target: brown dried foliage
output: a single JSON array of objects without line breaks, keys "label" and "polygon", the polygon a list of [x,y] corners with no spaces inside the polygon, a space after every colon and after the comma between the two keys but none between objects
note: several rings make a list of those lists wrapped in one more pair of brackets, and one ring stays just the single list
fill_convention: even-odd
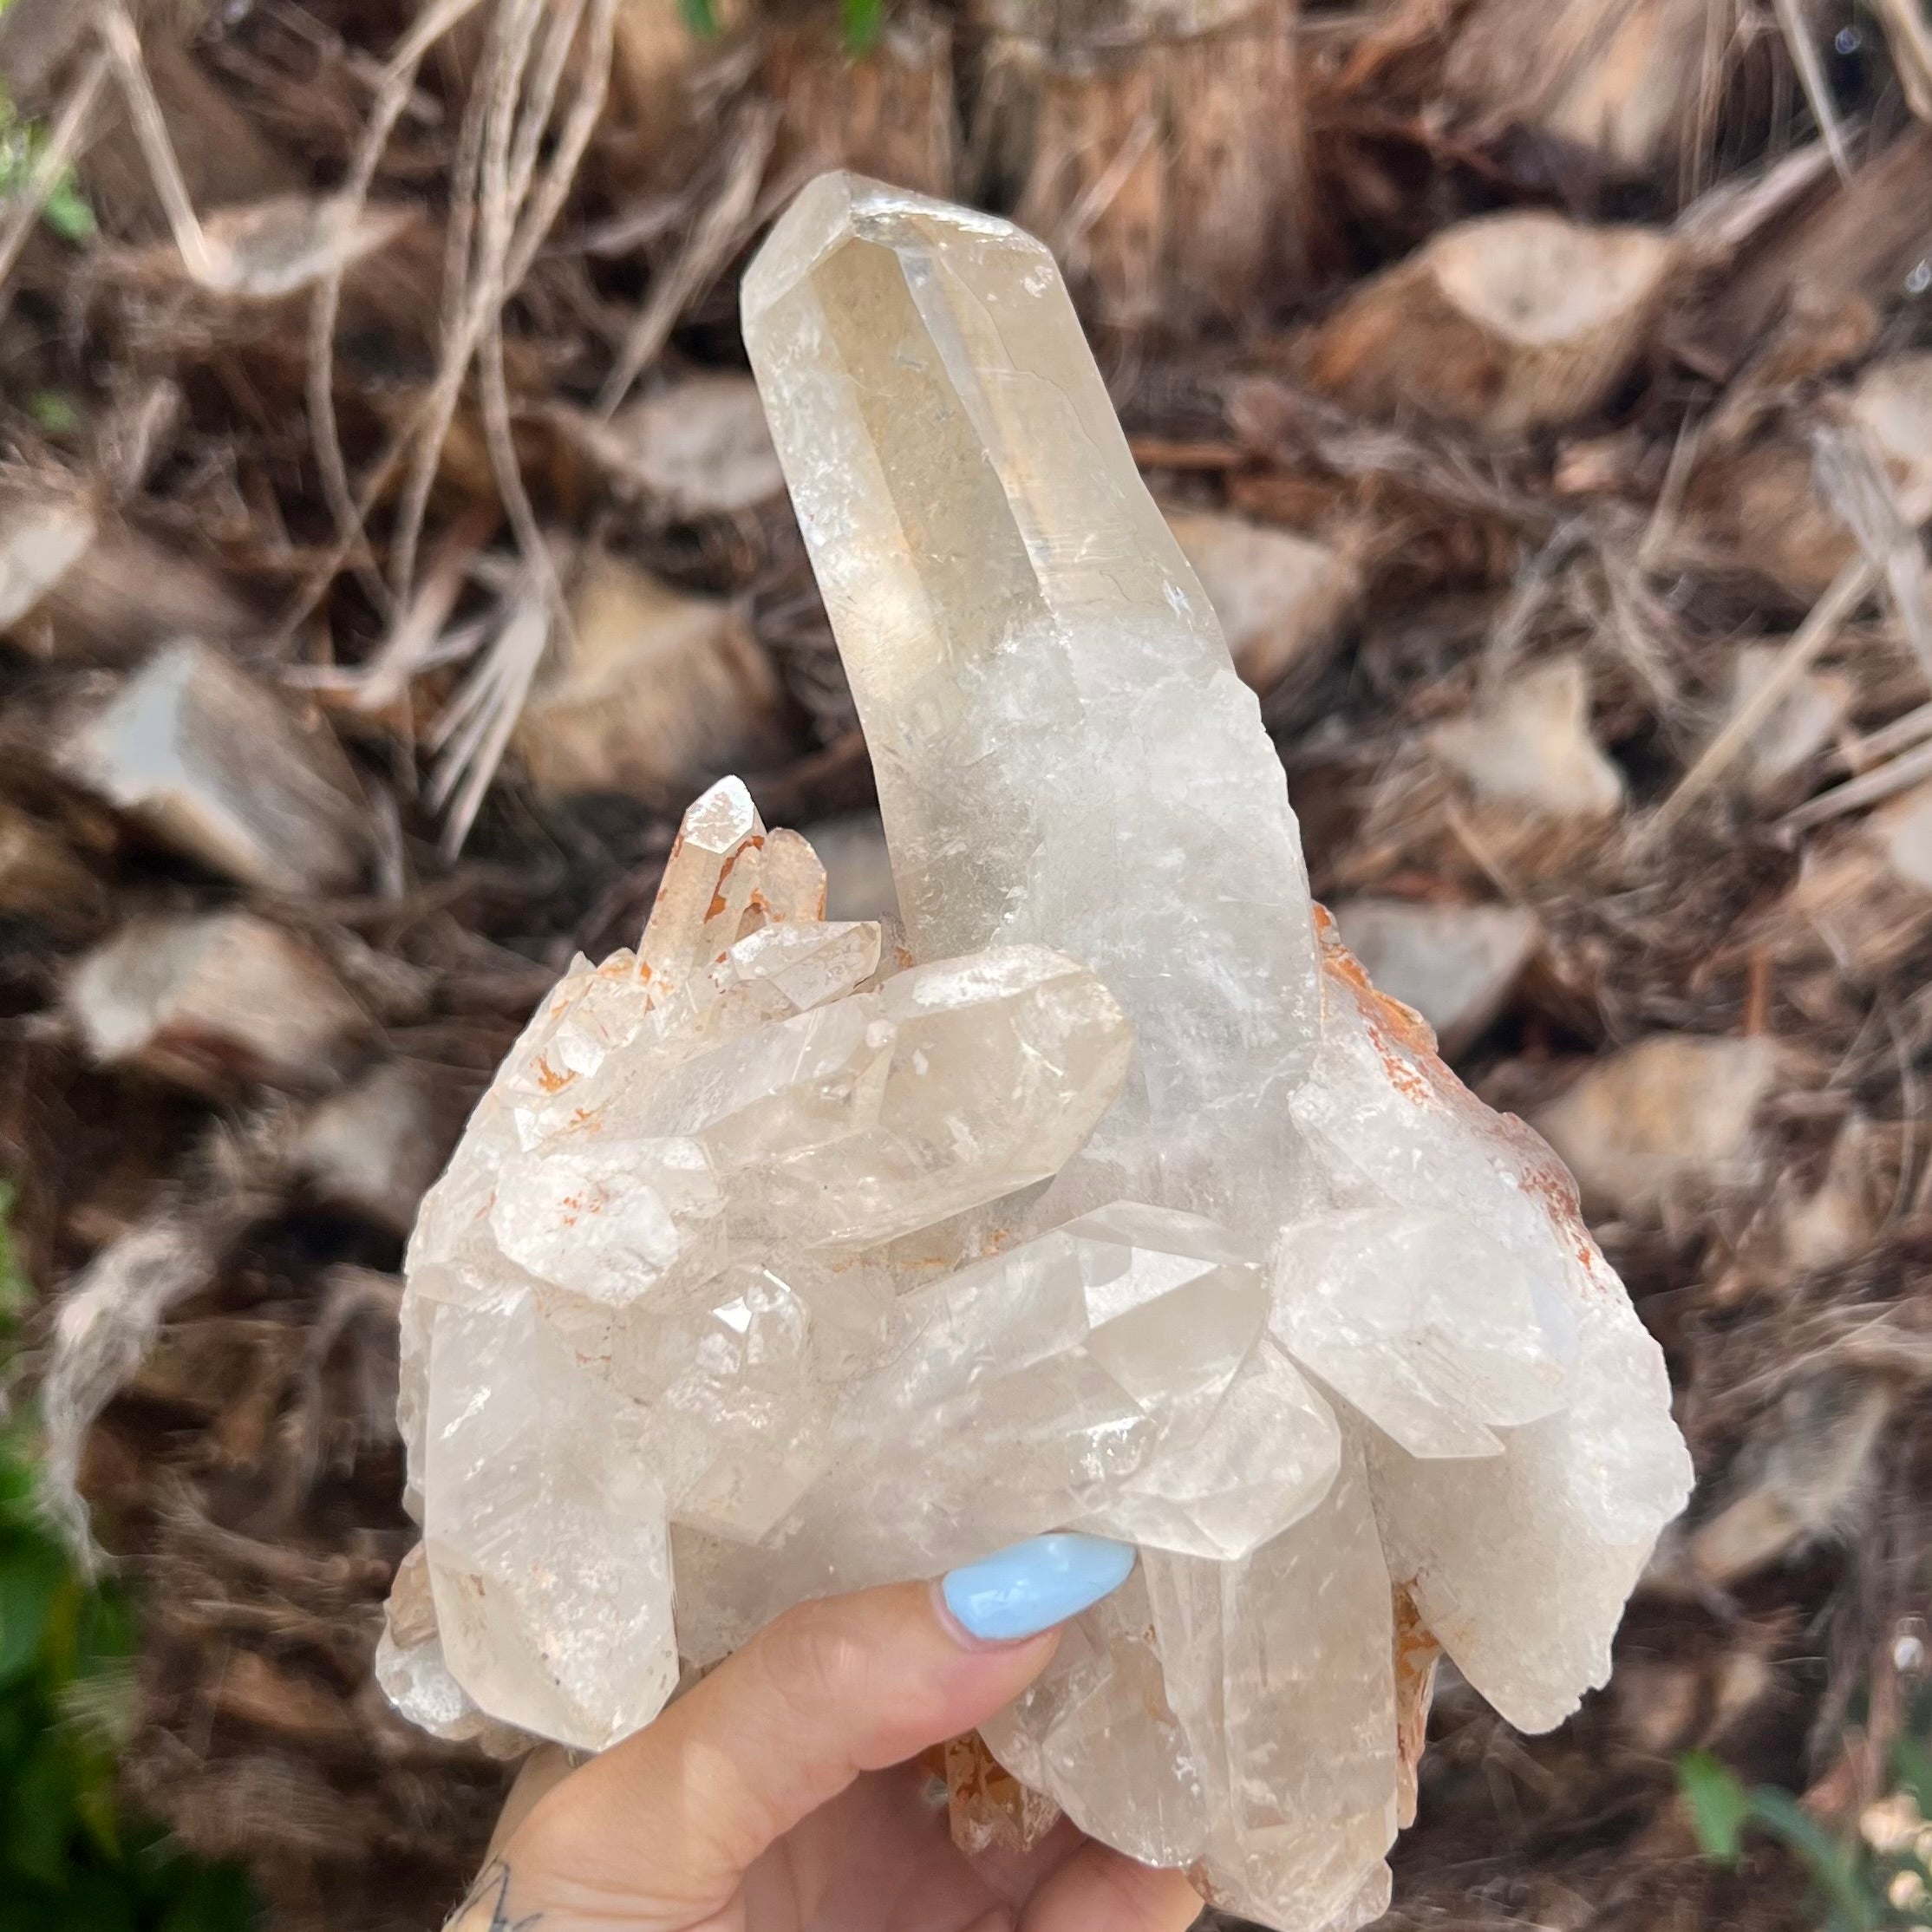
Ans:
[{"label": "brown dried foliage", "polygon": [[[0,69],[77,166],[101,232],[80,246],[17,216],[0,230],[0,1167],[20,1185],[16,1233],[42,1300],[32,1356],[101,1543],[142,1581],[151,1609],[129,1785],[196,1844],[250,1860],[283,1927],[427,1925],[474,1859],[502,1788],[499,1768],[402,1726],[368,1676],[381,1601],[409,1538],[392,1422],[396,1197],[317,1166],[313,1092],[241,1078],[211,1099],[83,1046],[75,969],[106,934],[244,903],[320,958],[368,1021],[323,1086],[396,1067],[372,1120],[402,1122],[383,1172],[421,1175],[556,971],[636,935],[676,819],[662,773],[678,747],[754,742],[767,817],[795,824],[869,803],[864,744],[786,505],[662,497],[624,441],[627,397],[741,365],[732,297],[747,248],[807,169],[843,161],[1022,213],[1062,251],[1150,477],[1164,498],[1333,542],[1360,575],[1341,636],[1264,696],[1323,897],[1522,904],[1543,935],[1531,963],[1457,1070],[1497,1103],[1533,1111],[1596,1058],[1656,1032],[1774,1037],[1781,1069],[1734,1185],[1681,1188],[1598,1229],[1669,1354],[1703,1485],[1629,1615],[1612,1686],[1551,1739],[1514,1736],[1443,1672],[1396,1891],[1401,1924],[1795,1925],[1800,1891],[1769,1852],[1725,1875],[1700,1863],[1671,1794],[1673,1755],[1701,1744],[1843,1819],[1869,1791],[1908,1700],[1895,1641],[1928,1612],[1927,1263],[1932,1256],[1932,887],[1903,870],[1883,799],[1932,740],[1910,468],[1894,450],[1846,470],[1847,398],[1867,369],[1929,344],[1923,88],[1878,44],[1794,61],[1780,12],[1716,0],[1429,0],[1294,10],[1284,0],[957,0],[891,9],[877,46],[849,55],[825,8],[743,0],[700,39],[666,0],[269,0],[111,10],[17,0],[0,21]],[[227,653],[349,754],[368,821],[363,874],[329,899],[246,892],[76,781],[53,754],[59,723],[184,630]],[[669,678],[639,701],[653,783],[640,795],[563,796],[521,763],[512,728],[599,556],[736,606],[728,636],[769,674]],[[1414,251],[1464,220],[1528,210],[1648,230],[1674,265],[1604,330],[1460,241],[1459,279],[1422,281]],[[1574,664],[1622,805],[1565,819],[1444,756],[1455,734],[1553,660]],[[1759,737],[1717,741],[1746,645],[1842,694],[1840,708],[1775,770]],[[96,1361],[62,1352],[61,1301],[107,1281],[127,1322]],[[1843,179],[1805,105],[1823,75]],[[756,689],[756,724],[690,714]]]}]

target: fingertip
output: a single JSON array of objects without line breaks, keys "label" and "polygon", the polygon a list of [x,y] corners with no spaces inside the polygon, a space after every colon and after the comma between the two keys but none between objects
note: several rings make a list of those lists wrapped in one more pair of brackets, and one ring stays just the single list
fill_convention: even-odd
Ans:
[{"label": "fingertip", "polygon": [[1018,1642],[1061,1625],[1118,1589],[1133,1571],[1138,1553],[1132,1544],[1072,1531],[1032,1537],[948,1573],[940,1582],[940,1599],[954,1624],[976,1641],[997,1643]]},{"label": "fingertip", "polygon": [[962,1624],[949,1605],[940,1581],[917,1587],[922,1621],[938,1635],[939,1642],[926,1648],[923,1661],[898,1674],[896,1688],[897,1721],[887,1727],[897,1734],[882,1747],[897,1754],[880,1762],[897,1761],[945,1739],[973,1730],[1021,1694],[1045,1669],[1060,1646],[1064,1627],[1057,1623],[1026,1635],[1006,1639],[982,1638]]},{"label": "fingertip", "polygon": [[932,1616],[960,1653],[971,1656],[992,1655],[1008,1658],[1039,1652],[1041,1668],[1059,1643],[1065,1621],[1057,1620],[1028,1632],[1009,1635],[986,1635],[969,1628],[956,1611],[948,1589],[953,1578],[950,1576],[934,1579],[924,1586]]}]

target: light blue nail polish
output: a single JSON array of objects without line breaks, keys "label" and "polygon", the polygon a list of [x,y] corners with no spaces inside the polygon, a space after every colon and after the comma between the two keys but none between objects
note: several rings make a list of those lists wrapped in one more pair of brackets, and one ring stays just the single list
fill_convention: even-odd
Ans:
[{"label": "light blue nail polish", "polygon": [[1065,1531],[1033,1537],[947,1574],[940,1587],[949,1610],[970,1635],[989,1642],[1011,1642],[1032,1635],[1068,1619],[1123,1584],[1135,1565],[1137,1550],[1131,1544]]}]

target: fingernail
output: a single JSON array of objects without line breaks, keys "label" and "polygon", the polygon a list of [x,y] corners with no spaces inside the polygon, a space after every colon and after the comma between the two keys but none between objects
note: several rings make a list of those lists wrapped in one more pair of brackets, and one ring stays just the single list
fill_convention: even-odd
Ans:
[{"label": "fingernail", "polygon": [[971,1636],[988,1642],[1011,1642],[1034,1635],[1067,1620],[1111,1593],[1127,1579],[1136,1563],[1136,1550],[1130,1544],[1071,1532],[1049,1534],[1028,1539],[945,1575],[940,1589],[949,1611]]}]

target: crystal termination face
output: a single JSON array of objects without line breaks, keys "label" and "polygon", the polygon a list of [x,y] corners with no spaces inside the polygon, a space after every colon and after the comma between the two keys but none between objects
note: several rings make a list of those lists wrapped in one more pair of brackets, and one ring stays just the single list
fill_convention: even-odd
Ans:
[{"label": "crystal termination face", "polygon": [[1071,1627],[1047,1675],[943,1763],[962,1845],[1036,1834],[1060,1811],[1141,1860],[1186,1868],[1211,1900],[1288,1932],[1361,1926],[1387,1906],[1387,1848],[1407,1818],[1438,1655],[1519,1727],[1547,1729],[1604,1678],[1623,1602],[1690,1482],[1661,1356],[1580,1220],[1569,1176],[1537,1136],[1461,1088],[1418,1016],[1374,990],[1311,899],[1281,768],[1198,583],[1144,490],[1051,256],[1010,225],[845,175],[826,175],[781,218],[745,279],[745,339],[871,746],[906,930],[824,920],[824,871],[796,834],[767,830],[735,780],[690,807],[638,950],[573,966],[506,1061],[421,1216],[407,1264],[401,1413],[423,1550],[400,1577],[377,1667],[392,1699],[426,1728],[504,1751],[526,1734],[597,1748],[649,1721],[679,1682],[801,1598],[938,1572],[1022,1536],[1071,1526],[1139,1545],[1129,1583]]}]

